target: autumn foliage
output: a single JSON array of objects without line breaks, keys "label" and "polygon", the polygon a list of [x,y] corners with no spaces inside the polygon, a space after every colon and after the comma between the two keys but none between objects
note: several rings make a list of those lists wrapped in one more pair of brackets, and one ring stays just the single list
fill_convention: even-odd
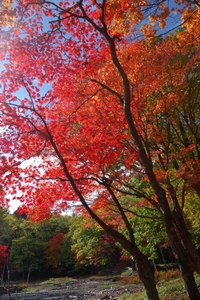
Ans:
[{"label": "autumn foliage", "polygon": [[7,264],[8,252],[8,246],[4,245],[0,245],[0,266],[5,266]]},{"label": "autumn foliage", "polygon": [[[1,178],[2,190],[0,195],[2,204],[7,206],[9,195],[22,202],[21,210],[28,213],[33,220],[50,217],[51,213],[59,213],[72,207],[81,205],[94,220],[137,258],[139,263],[144,262],[149,269],[149,277],[142,273],[143,264],[140,269],[140,275],[147,286],[155,285],[154,275],[146,257],[141,253],[138,260],[138,249],[134,237],[134,229],[129,219],[135,208],[147,207],[158,212],[165,226],[172,247],[182,267],[187,282],[186,270],[190,269],[191,281],[194,282],[193,271],[200,271],[200,260],[196,253],[187,228],[183,211],[186,202],[191,201],[189,196],[191,190],[200,197],[199,97],[199,4],[188,1],[177,1],[172,5],[162,2],[113,0],[66,2],[19,0],[15,6],[10,5],[9,10],[15,14],[15,26],[1,26],[1,42],[3,51],[1,79],[2,85],[0,97],[1,115],[0,122],[1,132],[0,141],[3,155],[1,157]],[[200,296],[195,285],[191,289],[193,300]],[[128,238],[121,233],[121,228],[126,228]],[[159,299],[155,287],[153,299]],[[132,196],[130,201],[123,200],[127,195]]]},{"label": "autumn foliage", "polygon": [[64,234],[62,233],[57,233],[55,236],[50,239],[47,247],[46,254],[47,264],[50,266],[54,267],[58,267],[61,263],[61,247],[64,236]]}]

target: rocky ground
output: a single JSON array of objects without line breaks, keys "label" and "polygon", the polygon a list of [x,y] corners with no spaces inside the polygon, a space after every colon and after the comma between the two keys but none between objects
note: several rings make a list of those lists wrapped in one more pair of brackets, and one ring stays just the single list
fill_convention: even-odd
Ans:
[{"label": "rocky ground", "polygon": [[31,283],[27,291],[20,291],[14,292],[14,289],[8,296],[8,293],[0,296],[0,300],[59,300],[63,299],[68,300],[104,300],[109,299],[116,300],[121,295],[125,293],[131,293],[143,288],[141,284],[122,284],[112,277],[95,277],[93,278],[88,278],[72,280],[63,279],[61,280],[51,280],[41,283]]}]

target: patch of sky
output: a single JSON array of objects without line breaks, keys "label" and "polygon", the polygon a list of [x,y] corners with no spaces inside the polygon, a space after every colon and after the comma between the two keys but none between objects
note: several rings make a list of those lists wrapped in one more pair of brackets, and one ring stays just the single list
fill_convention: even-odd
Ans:
[{"label": "patch of sky", "polygon": [[[52,83],[45,83],[41,86],[38,85],[38,81],[36,78],[33,82],[34,86],[37,86],[35,87],[39,88],[40,92],[39,91],[40,97],[46,96],[44,95],[46,94],[49,89],[50,91],[52,87]],[[29,95],[27,89],[25,87],[21,87],[15,94],[18,99],[29,98]]]}]

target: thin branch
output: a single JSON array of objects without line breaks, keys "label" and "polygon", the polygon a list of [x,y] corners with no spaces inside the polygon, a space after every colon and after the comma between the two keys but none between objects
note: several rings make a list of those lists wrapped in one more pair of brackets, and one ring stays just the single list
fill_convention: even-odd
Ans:
[{"label": "thin branch", "polygon": [[121,216],[128,231],[130,240],[133,243],[135,243],[135,239],[133,229],[124,211],[124,210],[115,194],[114,193],[111,187],[105,182],[103,184],[104,186],[107,190],[111,196]]},{"label": "thin branch", "polygon": [[[153,220],[158,220],[162,221],[162,217],[151,216],[147,216],[141,215],[137,213],[136,212],[126,208],[124,208],[124,211],[131,213],[136,216],[140,218],[152,219]],[[148,209],[150,209],[152,208],[146,207],[144,208]]]},{"label": "thin branch", "polygon": [[[159,220],[162,221],[162,218],[161,217],[157,217],[141,215],[127,208],[125,208],[123,207],[124,212],[127,212],[132,214],[140,218],[155,220]],[[120,212],[116,209],[110,207],[107,209],[115,213],[116,213]],[[149,210],[151,209],[152,210],[151,208],[147,207],[145,207],[145,209],[149,209]]]},{"label": "thin branch", "polygon": [[[46,181],[53,180],[51,181],[60,180],[62,182],[69,182],[69,180],[65,178],[60,177],[56,176],[58,177],[41,177],[43,178],[36,177],[32,175],[23,177],[21,178],[25,179],[32,178],[37,181],[39,182],[40,181]],[[87,180],[88,181],[95,181],[93,180],[97,181],[93,178],[89,177],[83,177],[79,178],[74,178],[75,183],[76,182],[85,181]]]},{"label": "thin branch", "polygon": [[166,35],[171,32],[178,28],[182,27],[183,25],[189,21],[189,20],[193,15],[195,13],[199,10],[197,9],[195,9],[183,22],[176,26],[171,29],[168,30],[161,34],[156,36],[156,38]]},{"label": "thin branch", "polygon": [[91,81],[96,83],[100,85],[103,89],[105,89],[110,92],[110,93],[114,95],[119,99],[121,104],[123,105],[124,103],[123,97],[117,92],[108,86],[104,84],[97,80],[93,79],[91,79]]},{"label": "thin branch", "polygon": [[90,96],[81,103],[69,116],[69,120],[70,118],[73,114],[74,114],[87,102],[95,96],[101,91],[102,91],[102,87],[101,89],[98,89],[94,94]]},{"label": "thin branch", "polygon": [[35,105],[33,99],[31,95],[31,93],[28,88],[26,84],[26,83],[22,77],[21,79],[24,85],[24,87],[28,94],[32,104],[34,111],[35,109]]},{"label": "thin branch", "polygon": [[146,195],[143,193],[139,191],[135,191],[135,193],[131,193],[127,191],[124,191],[120,189],[115,189],[118,191],[124,194],[125,195],[130,195],[135,196],[140,198],[144,198],[146,200],[154,207],[160,212],[160,207],[158,203],[151,198]]}]

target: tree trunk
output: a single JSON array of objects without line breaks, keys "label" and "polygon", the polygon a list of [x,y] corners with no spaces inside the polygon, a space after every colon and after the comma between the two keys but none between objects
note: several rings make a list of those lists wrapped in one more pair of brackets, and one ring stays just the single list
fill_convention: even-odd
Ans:
[{"label": "tree trunk", "polygon": [[135,258],[136,266],[139,276],[145,287],[146,293],[149,300],[159,300],[159,297],[158,292],[156,287],[156,283],[154,273],[154,269],[150,262],[144,254],[139,251],[132,256]]},{"label": "tree trunk", "polygon": [[121,233],[117,232],[109,227],[104,227],[102,226],[114,239],[118,241],[127,252],[133,257],[135,264],[139,277],[144,285],[147,296],[149,300],[159,300],[159,297],[157,289],[156,284],[154,273],[154,269],[152,265],[150,260],[140,251],[136,244],[134,239],[131,241],[126,239]]},{"label": "tree trunk", "polygon": [[117,232],[109,227],[104,227],[102,226],[114,239],[118,241],[127,252],[133,257],[135,264],[139,277],[144,285],[147,296],[149,300],[159,300],[159,297],[157,289],[156,284],[154,273],[154,269],[150,261],[139,249],[136,244],[134,239],[131,241],[126,239],[121,233]]},{"label": "tree trunk", "polygon": [[198,272],[196,273],[200,274],[200,258],[197,252],[196,251],[190,234],[185,223],[182,212],[179,207],[179,209],[173,210],[172,213],[173,221],[175,225],[180,239],[182,244],[184,247],[188,257],[190,261],[190,268],[194,269],[193,270],[193,272]]},{"label": "tree trunk", "polygon": [[[166,215],[168,214],[163,215],[164,219],[164,223],[166,227],[166,231],[173,251],[177,259],[181,269],[182,275],[185,285],[186,291],[190,300],[200,300],[200,294],[194,279],[194,259],[195,259],[193,255],[191,256],[192,251],[188,251],[188,246],[184,244],[184,240],[177,229],[176,224],[175,225],[173,214],[170,213],[167,217]],[[197,269],[199,269],[199,262],[198,264],[199,259],[198,258],[197,265]],[[191,245],[193,249],[194,248],[192,243]],[[187,232],[184,232],[186,235],[187,237]],[[183,230],[183,227],[181,227],[181,230]],[[186,228],[185,226],[185,230],[187,231]]]},{"label": "tree trunk", "polygon": [[109,227],[108,228],[104,227],[105,231],[107,231],[114,239],[118,241],[127,252],[133,257],[138,274],[140,279],[144,285],[147,296],[149,300],[159,300],[159,297],[157,289],[156,284],[154,273],[155,272],[153,267],[150,261],[139,249],[136,244],[134,239],[132,239],[132,241],[128,240],[120,233],[115,231]]},{"label": "tree trunk", "polygon": [[181,267],[181,271],[183,279],[185,284],[186,292],[190,300],[199,300],[200,298],[200,294],[195,281],[194,277],[194,273],[189,270],[184,266],[184,267]]}]

